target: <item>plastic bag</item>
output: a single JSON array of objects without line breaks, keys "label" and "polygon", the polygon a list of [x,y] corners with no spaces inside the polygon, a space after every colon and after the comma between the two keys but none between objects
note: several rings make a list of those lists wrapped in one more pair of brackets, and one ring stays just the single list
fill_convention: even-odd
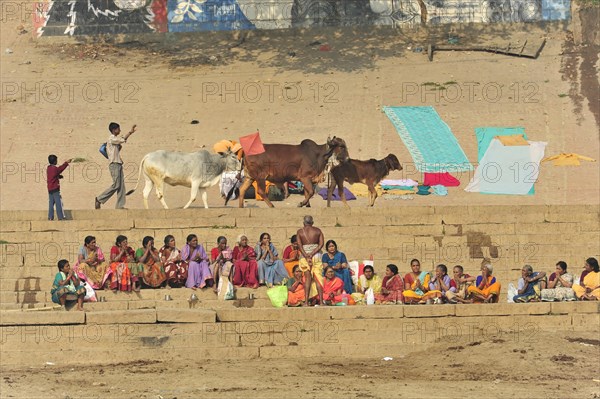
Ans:
[{"label": "plastic bag", "polygon": [[267,294],[273,306],[277,308],[281,308],[287,304],[288,295],[288,291],[287,286],[283,285],[275,286],[267,290]]},{"label": "plastic bag", "polygon": [[510,303],[514,303],[513,298],[514,296],[518,295],[518,291],[516,287],[515,287],[513,283],[509,283],[508,287],[507,296],[507,302]]},{"label": "plastic bag", "polygon": [[225,277],[221,277],[218,284],[217,289],[217,295],[218,299],[223,300],[231,300],[235,298],[235,293],[233,284]]},{"label": "plastic bag", "polygon": [[370,288],[366,290],[365,295],[365,301],[367,305],[372,305],[375,303],[375,299],[374,292],[372,288]]},{"label": "plastic bag", "polygon": [[84,297],[84,301],[87,302],[97,302],[97,298],[94,290],[89,283],[85,282],[84,284],[85,290],[86,288],[86,293]]},{"label": "plastic bag", "polygon": [[235,297],[235,293],[233,284],[229,281],[227,281],[227,289],[224,298],[226,300],[233,300]]}]

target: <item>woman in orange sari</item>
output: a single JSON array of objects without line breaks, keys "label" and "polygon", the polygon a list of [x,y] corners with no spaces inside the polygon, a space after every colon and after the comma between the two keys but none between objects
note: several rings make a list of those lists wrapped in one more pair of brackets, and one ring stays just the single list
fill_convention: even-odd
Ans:
[{"label": "woman in orange sari", "polygon": [[404,278],[404,290],[403,295],[405,304],[412,304],[419,303],[423,298],[428,290],[430,281],[430,274],[426,272],[421,272],[420,260],[414,258],[411,262],[411,272],[406,274]]},{"label": "woman in orange sari", "polygon": [[151,288],[157,288],[163,285],[167,278],[162,264],[160,260],[159,252],[154,246],[154,239],[150,236],[143,237],[143,248],[139,248],[136,252],[136,256],[143,269],[141,276],[144,283]]},{"label": "woman in orange sari", "polygon": [[386,268],[386,274],[383,280],[381,288],[381,293],[375,295],[375,302],[381,304],[391,304],[402,303],[404,299],[403,295],[404,281],[398,273],[398,267],[393,264],[389,264]]},{"label": "woman in orange sari", "polygon": [[140,291],[139,272],[139,267],[136,261],[135,254],[132,248],[128,246],[128,241],[127,237],[123,235],[119,235],[116,239],[115,245],[111,248],[110,257],[111,264],[104,277],[102,285],[104,285],[106,281],[110,281],[109,288],[115,292],[119,290],[124,291]]},{"label": "woman in orange sari", "polygon": [[294,234],[290,240],[291,244],[287,246],[284,250],[283,255],[283,259],[284,265],[290,277],[294,276],[293,268],[299,263],[300,252],[298,248],[297,235]]},{"label": "woman in orange sari", "polygon": [[304,290],[305,280],[304,275],[297,264],[293,269],[293,277],[287,281],[288,295],[288,301],[287,305],[290,307],[297,306],[303,306],[305,303],[305,288]]},{"label": "woman in orange sari", "polygon": [[343,281],[339,278],[335,276],[335,270],[329,265],[325,270],[325,277],[323,281],[323,299],[325,305],[334,305],[337,303],[342,302],[343,298],[344,289],[344,285]]},{"label": "woman in orange sari", "polygon": [[482,263],[481,270],[482,274],[477,277],[475,285],[469,286],[467,290],[469,298],[475,302],[484,303],[498,303],[501,287],[500,283],[496,281],[495,277],[492,276],[493,268],[489,260],[484,260]]}]

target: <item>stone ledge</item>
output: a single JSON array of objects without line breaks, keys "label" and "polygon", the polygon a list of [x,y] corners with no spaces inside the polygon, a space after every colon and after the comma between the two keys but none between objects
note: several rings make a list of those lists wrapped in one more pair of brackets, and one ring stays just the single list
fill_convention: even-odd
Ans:
[{"label": "stone ledge", "polygon": [[86,324],[99,324],[103,325],[108,324],[139,324],[156,323],[157,319],[156,309],[145,309],[143,310],[106,311],[92,312],[86,313]]},{"label": "stone ledge", "polygon": [[216,322],[216,312],[212,310],[202,309],[184,309],[162,308],[156,308],[156,320],[160,323],[203,323],[207,322],[214,323]]},{"label": "stone ledge", "polygon": [[63,311],[41,310],[39,311],[4,311],[0,312],[0,326],[38,325],[56,325],[79,324],[85,324],[86,316],[84,312],[76,311]]}]

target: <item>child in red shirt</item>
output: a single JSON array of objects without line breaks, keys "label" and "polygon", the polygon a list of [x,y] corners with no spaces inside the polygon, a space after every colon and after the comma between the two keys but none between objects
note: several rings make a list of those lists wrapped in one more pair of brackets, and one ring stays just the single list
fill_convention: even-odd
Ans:
[{"label": "child in red shirt", "polygon": [[48,158],[49,165],[47,168],[47,185],[49,196],[49,205],[48,220],[54,220],[54,205],[56,205],[56,209],[58,220],[64,220],[65,218],[62,207],[62,201],[60,193],[60,184],[59,179],[63,177],[61,174],[72,160],[70,159],[66,161],[61,165],[57,167],[57,155],[49,155]]}]

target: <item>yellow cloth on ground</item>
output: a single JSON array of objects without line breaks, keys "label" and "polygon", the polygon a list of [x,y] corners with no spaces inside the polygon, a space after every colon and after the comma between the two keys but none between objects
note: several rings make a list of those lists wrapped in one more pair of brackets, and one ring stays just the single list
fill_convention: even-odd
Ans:
[{"label": "yellow cloth on ground", "polygon": [[[350,186],[350,190],[355,196],[368,197],[369,197],[369,192],[368,187],[366,184],[360,183],[355,183]],[[381,196],[384,192],[380,185],[379,184],[375,186],[376,193],[377,191],[378,196]]]},{"label": "yellow cloth on ground", "polygon": [[504,146],[528,146],[529,144],[522,134],[514,134],[516,135],[499,136],[495,136],[495,138],[499,140]]},{"label": "yellow cloth on ground", "polygon": [[581,160],[592,162],[596,162],[596,160],[592,158],[573,153],[562,153],[560,154],[544,158],[541,162],[549,161],[553,161],[553,166],[579,166]]}]

